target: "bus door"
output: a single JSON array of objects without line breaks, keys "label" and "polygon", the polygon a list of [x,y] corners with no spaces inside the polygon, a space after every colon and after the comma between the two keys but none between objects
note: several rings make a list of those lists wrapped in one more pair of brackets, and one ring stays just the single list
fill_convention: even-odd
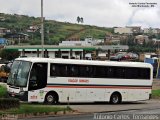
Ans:
[{"label": "bus door", "polygon": [[44,89],[42,88],[45,88],[47,84],[47,65],[49,64],[45,63],[34,63],[30,73],[29,83],[28,90],[28,101],[32,102],[36,101],[35,102],[37,101],[42,102],[44,101]]}]

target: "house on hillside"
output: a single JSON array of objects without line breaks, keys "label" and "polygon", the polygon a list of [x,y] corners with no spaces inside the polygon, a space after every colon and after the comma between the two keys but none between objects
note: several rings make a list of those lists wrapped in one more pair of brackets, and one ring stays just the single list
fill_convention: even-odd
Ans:
[{"label": "house on hillside", "polygon": [[142,33],[142,31],[141,26],[126,26],[126,28],[131,28],[133,33]]},{"label": "house on hillside", "polygon": [[132,28],[120,27],[116,28],[114,28],[114,33],[123,34],[132,34],[133,33]]},{"label": "house on hillside", "polygon": [[80,41],[80,38],[78,37],[71,37],[66,40],[68,41]]},{"label": "house on hillside", "polygon": [[30,33],[35,32],[41,28],[37,27],[39,26],[34,25],[30,26],[28,30],[26,31],[28,32],[32,32]]},{"label": "house on hillside", "polygon": [[0,27],[0,35],[4,35],[10,32],[11,31],[6,28],[4,28]]},{"label": "house on hillside", "polygon": [[128,26],[124,27],[118,27],[114,28],[114,33],[123,34],[129,34],[138,33],[142,33],[141,27],[139,26]]},{"label": "house on hillside", "polygon": [[160,33],[160,29],[158,28],[144,28],[143,31],[145,34],[159,34]]},{"label": "house on hillside", "polygon": [[160,44],[160,39],[153,38],[152,40],[154,44],[158,44],[156,45]]},{"label": "house on hillside", "polygon": [[116,44],[120,44],[121,36],[122,35],[106,35],[105,40],[105,44],[107,45],[115,43]]},{"label": "house on hillside", "polygon": [[141,44],[141,46],[144,42],[145,43],[149,42],[149,40],[148,36],[144,35],[139,35],[135,36],[134,42],[137,44]]},{"label": "house on hillside", "polygon": [[1,17],[0,15],[0,21],[5,21],[6,20],[5,17]]},{"label": "house on hillside", "polygon": [[6,38],[8,38],[14,40],[20,40],[18,39],[23,40],[28,40],[29,39],[29,35],[28,34],[20,33],[8,33],[10,34],[6,34],[5,37]]}]

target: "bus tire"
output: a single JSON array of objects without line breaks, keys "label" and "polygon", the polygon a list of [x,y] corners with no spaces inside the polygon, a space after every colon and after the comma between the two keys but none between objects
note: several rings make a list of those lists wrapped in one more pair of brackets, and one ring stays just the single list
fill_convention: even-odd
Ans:
[{"label": "bus tire", "polygon": [[45,101],[46,104],[57,104],[58,102],[58,95],[57,94],[53,92],[54,93],[50,92],[46,94]]},{"label": "bus tire", "polygon": [[118,92],[116,92],[112,94],[110,98],[110,103],[113,104],[117,104],[121,103],[122,98],[120,93]]}]

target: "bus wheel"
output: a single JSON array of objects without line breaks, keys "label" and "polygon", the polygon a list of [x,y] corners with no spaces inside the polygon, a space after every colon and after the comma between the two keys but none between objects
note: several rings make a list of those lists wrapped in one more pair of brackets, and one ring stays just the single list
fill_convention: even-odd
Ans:
[{"label": "bus wheel", "polygon": [[121,102],[121,97],[120,93],[116,92],[118,93],[114,93],[111,95],[110,102],[110,103],[115,104],[117,104]]},{"label": "bus wheel", "polygon": [[56,104],[58,101],[57,95],[54,93],[48,93],[45,98],[45,103],[50,104]]}]

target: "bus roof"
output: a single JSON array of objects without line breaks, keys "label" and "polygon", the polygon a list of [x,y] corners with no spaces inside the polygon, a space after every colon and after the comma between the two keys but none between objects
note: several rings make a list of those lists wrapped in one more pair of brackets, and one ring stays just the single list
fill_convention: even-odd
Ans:
[{"label": "bus roof", "polygon": [[54,58],[40,58],[34,57],[30,57],[28,58],[18,58],[14,60],[16,60],[29,61],[34,63],[35,62],[42,62],[47,63],[47,62],[51,63],[55,63],[68,64],[79,64],[94,65],[102,65],[107,66],[105,65],[112,66],[119,66],[134,67],[145,67],[149,68],[148,67],[152,68],[152,65],[148,63],[138,62],[126,62],[122,61],[124,62],[120,61],[122,62],[114,61],[105,61],[89,60],[84,60],[70,59]]}]

